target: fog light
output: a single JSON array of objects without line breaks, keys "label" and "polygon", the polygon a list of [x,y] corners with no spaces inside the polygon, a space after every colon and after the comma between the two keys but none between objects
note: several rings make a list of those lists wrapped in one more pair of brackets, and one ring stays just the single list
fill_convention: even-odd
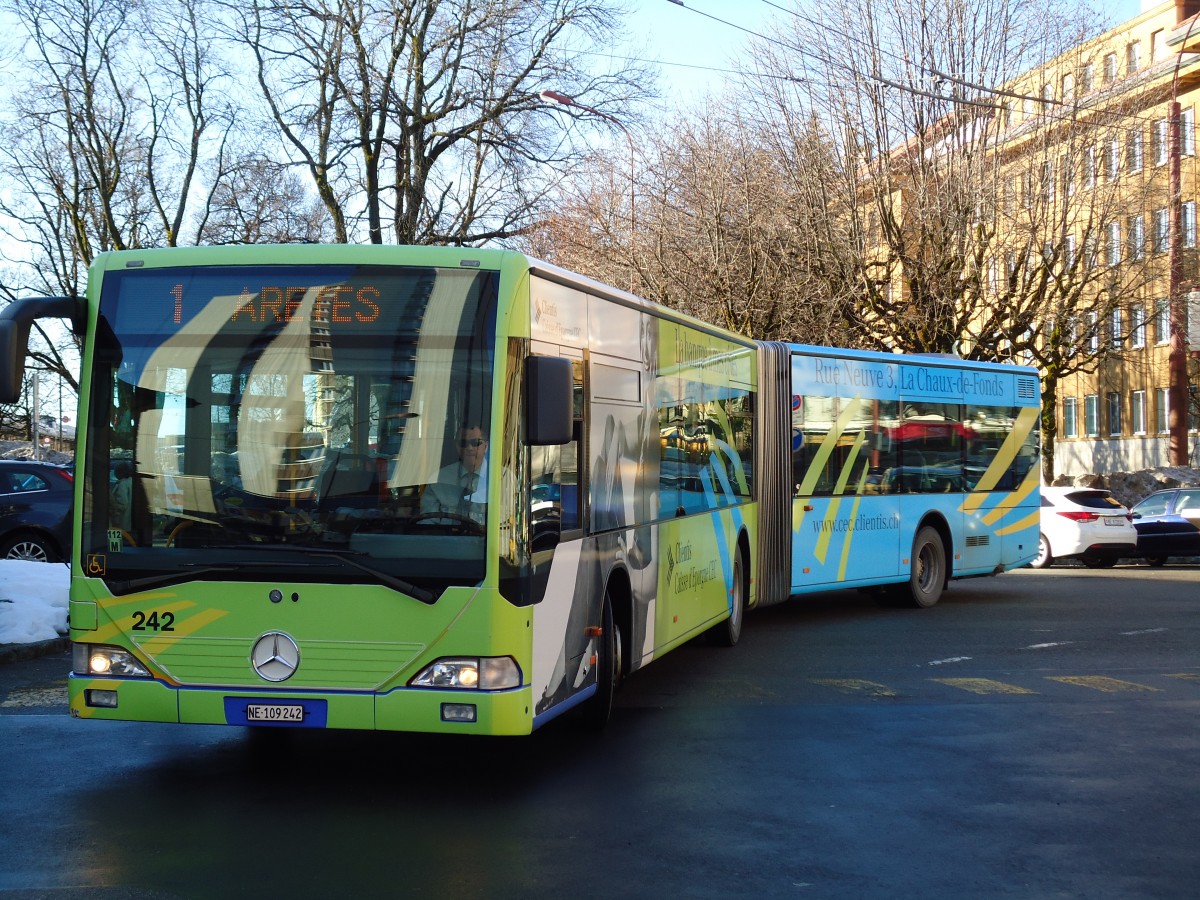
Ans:
[{"label": "fog light", "polygon": [[441,707],[442,720],[448,722],[463,722],[472,723],[477,720],[477,713],[476,706],[472,704],[444,703]]},{"label": "fog light", "polygon": [[85,702],[88,707],[117,709],[118,705],[118,699],[117,692],[112,690],[89,689],[85,691]]}]

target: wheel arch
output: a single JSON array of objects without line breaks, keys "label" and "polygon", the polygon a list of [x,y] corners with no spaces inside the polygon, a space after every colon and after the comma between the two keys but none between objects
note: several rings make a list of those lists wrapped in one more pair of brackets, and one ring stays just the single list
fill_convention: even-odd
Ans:
[{"label": "wheel arch", "polygon": [[[617,565],[609,572],[605,585],[605,591],[612,605],[613,619],[619,633],[621,645],[621,676],[628,675],[631,663],[630,644],[632,637],[633,609],[633,593],[629,574],[623,566]],[[598,614],[601,607],[597,606]]]},{"label": "wheel arch", "polygon": [[923,527],[929,526],[937,531],[943,543],[945,559],[945,583],[947,584],[954,576],[955,547],[949,523],[939,511],[930,511],[923,516],[913,533],[914,539]]}]

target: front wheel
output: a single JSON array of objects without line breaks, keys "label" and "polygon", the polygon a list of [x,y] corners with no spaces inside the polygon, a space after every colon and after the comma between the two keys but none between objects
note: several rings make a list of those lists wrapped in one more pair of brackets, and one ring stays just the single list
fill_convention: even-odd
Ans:
[{"label": "front wheel", "polygon": [[924,526],[917,532],[913,546],[909,584],[909,599],[912,606],[919,608],[928,608],[937,604],[943,591],[947,575],[946,555],[944,546],[940,533],[932,526]]},{"label": "front wheel", "polygon": [[579,722],[586,730],[599,731],[606,726],[611,716],[615,695],[620,684],[623,663],[621,635],[614,616],[611,599],[606,592],[601,619],[601,631],[596,640],[596,693],[579,708]]},{"label": "front wheel", "polygon": [[1051,552],[1050,546],[1044,534],[1039,534],[1038,554],[1030,564],[1032,567],[1040,569],[1051,566],[1054,562],[1054,558]]}]

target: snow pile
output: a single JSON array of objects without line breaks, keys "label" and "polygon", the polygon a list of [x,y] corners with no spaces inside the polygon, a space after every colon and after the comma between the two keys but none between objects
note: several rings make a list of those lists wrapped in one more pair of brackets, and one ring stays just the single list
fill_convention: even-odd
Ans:
[{"label": "snow pile", "polygon": [[54,639],[67,633],[68,593],[70,572],[67,565],[20,560],[0,560],[0,643],[30,643]]}]

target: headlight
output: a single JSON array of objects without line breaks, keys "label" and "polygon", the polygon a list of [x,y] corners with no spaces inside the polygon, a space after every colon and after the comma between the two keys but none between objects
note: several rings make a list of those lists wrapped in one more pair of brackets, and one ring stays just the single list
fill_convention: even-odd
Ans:
[{"label": "headlight", "polygon": [[512,657],[486,657],[482,658],[442,658],[429,665],[410,681],[410,686],[432,688],[494,691],[519,687],[521,683],[521,671]]},{"label": "headlight", "polygon": [[73,672],[78,675],[125,677],[151,677],[149,670],[129,651],[119,647],[76,643],[73,647]]}]

